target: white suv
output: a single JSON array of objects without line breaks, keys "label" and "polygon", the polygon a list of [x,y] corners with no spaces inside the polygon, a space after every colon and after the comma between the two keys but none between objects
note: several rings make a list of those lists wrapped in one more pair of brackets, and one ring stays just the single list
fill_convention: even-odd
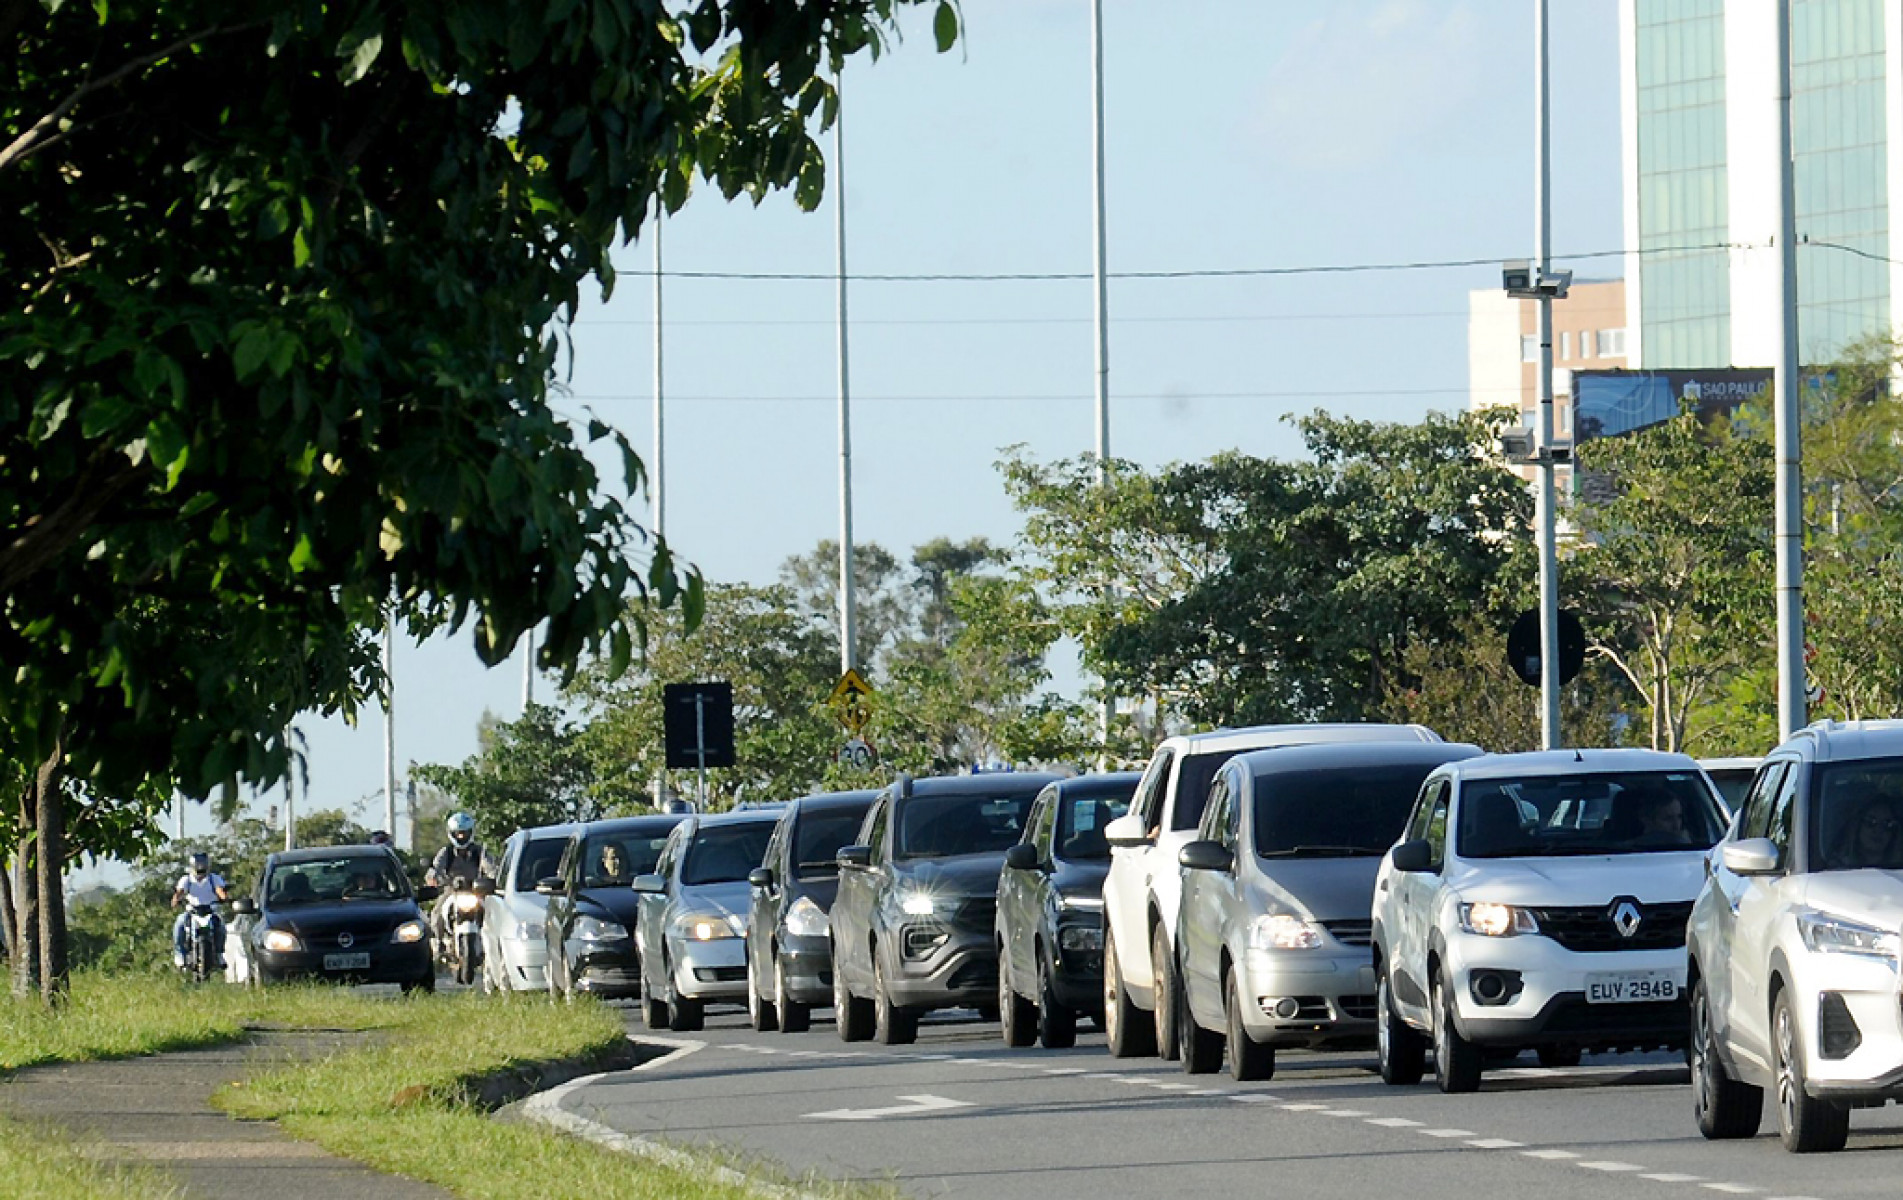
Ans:
[{"label": "white suv", "polygon": [[1713,787],[1693,759],[1643,750],[1585,750],[1485,756],[1448,764],[1427,777],[1402,841],[1391,850],[1376,879],[1374,914],[1377,1040],[1383,1079],[1393,1084],[1418,1082],[1431,1044],[1439,1086],[1448,1093],[1476,1090],[1486,1049],[1536,1049],[1545,1065],[1572,1065],[1587,1051],[1684,1047],[1689,1037],[1684,934],[1707,851],[1724,831],[1724,816]]},{"label": "white suv", "polygon": [[1195,838],[1212,780],[1223,763],[1238,752],[1298,745],[1353,742],[1440,742],[1440,736],[1422,726],[1381,724],[1313,724],[1252,727],[1168,738],[1158,747],[1140,782],[1129,813],[1105,826],[1106,837],[1113,847],[1112,862],[1103,890],[1106,923],[1104,952],[1105,1030],[1110,1052],[1119,1058],[1161,1051],[1172,1060],[1178,1055],[1173,942],[1181,891],[1178,851]]},{"label": "white suv", "polygon": [[1903,922],[1903,721],[1816,724],[1798,732],[1766,758],[1747,792],[1743,808],[1710,860],[1710,873],[1692,914],[1689,945],[1694,1028],[1692,1048],[1695,1116],[1701,1132],[1708,1138],[1750,1137],[1760,1124],[1764,1088],[1774,1088],[1780,1137],[1791,1152],[1833,1151],[1845,1145],[1850,1109],[1903,1099],[1903,1011],[1899,1011],[1899,924]]}]

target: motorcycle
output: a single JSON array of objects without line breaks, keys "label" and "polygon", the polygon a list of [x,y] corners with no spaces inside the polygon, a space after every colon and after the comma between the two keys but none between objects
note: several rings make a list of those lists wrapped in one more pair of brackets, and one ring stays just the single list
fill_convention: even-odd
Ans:
[{"label": "motorcycle", "polygon": [[188,920],[185,971],[194,982],[205,982],[219,967],[216,940],[220,935],[216,929],[215,906],[209,904],[193,903],[188,906]]},{"label": "motorcycle", "polygon": [[484,918],[483,899],[494,890],[488,880],[479,878],[473,886],[459,876],[453,879],[445,894],[443,915],[446,928],[440,943],[440,960],[459,985],[469,985],[475,983],[483,956],[481,932]]}]

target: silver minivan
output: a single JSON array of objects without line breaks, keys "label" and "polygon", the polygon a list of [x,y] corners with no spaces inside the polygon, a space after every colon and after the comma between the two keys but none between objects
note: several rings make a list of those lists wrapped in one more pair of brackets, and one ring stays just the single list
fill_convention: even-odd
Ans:
[{"label": "silver minivan", "polygon": [[1296,746],[1236,754],[1217,771],[1196,837],[1179,851],[1183,890],[1175,942],[1185,1019],[1178,1022],[1182,1066],[1190,1073],[1210,1073],[1226,1062],[1238,1081],[1271,1077],[1277,1048],[1372,1045],[1376,1030],[1371,914],[1376,872],[1403,829],[1424,778],[1443,763],[1479,756],[1480,748],[1466,744],[1396,742]]}]

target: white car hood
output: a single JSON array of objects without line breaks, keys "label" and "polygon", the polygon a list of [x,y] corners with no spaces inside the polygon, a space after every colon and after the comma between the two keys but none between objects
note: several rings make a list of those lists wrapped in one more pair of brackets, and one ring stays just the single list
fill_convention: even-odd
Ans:
[{"label": "white car hood", "polygon": [[1803,898],[1805,904],[1818,910],[1887,929],[1896,929],[1903,920],[1903,872],[1873,869],[1865,869],[1819,872],[1806,877]]},{"label": "white car hood", "polygon": [[1532,907],[1585,907],[1606,904],[1619,897],[1631,896],[1643,904],[1694,900],[1703,883],[1703,850],[1658,853],[1462,861],[1449,874],[1446,885],[1467,901],[1482,900]]}]

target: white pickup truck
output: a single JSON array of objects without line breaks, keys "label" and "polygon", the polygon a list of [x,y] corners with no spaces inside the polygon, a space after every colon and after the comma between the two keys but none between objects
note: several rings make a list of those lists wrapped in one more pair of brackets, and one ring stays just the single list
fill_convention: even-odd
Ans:
[{"label": "white pickup truck", "polygon": [[1176,1057],[1175,1002],[1177,983],[1173,941],[1181,890],[1178,850],[1194,838],[1213,776],[1227,758],[1244,751],[1321,743],[1367,741],[1439,742],[1440,736],[1423,726],[1361,723],[1264,726],[1171,737],[1159,745],[1139,784],[1129,813],[1105,827],[1112,848],[1112,863],[1104,886],[1105,940],[1104,952],[1105,1028],[1111,1053],[1119,1058],[1161,1052],[1168,1058]]}]

